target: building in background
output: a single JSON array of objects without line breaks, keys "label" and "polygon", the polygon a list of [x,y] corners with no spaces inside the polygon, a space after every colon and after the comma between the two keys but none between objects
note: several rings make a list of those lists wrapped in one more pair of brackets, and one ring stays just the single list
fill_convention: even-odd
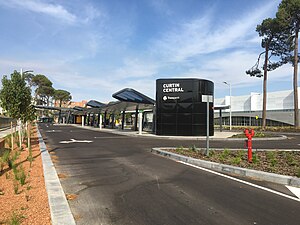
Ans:
[{"label": "building in background", "polygon": [[[232,116],[232,126],[261,126],[262,122],[262,109],[263,97],[261,93],[250,93],[249,95],[239,96],[231,96],[232,108],[231,106]],[[293,90],[288,90],[284,91],[271,92],[267,93],[267,126],[294,126],[294,107]],[[230,105],[230,96],[225,96],[225,98],[221,98],[215,99],[214,104],[217,105]],[[223,111],[222,116],[223,125],[229,125],[229,109]],[[215,124],[219,124],[219,113],[215,110]],[[299,88],[298,91],[299,94]]]},{"label": "building in background", "polygon": [[86,105],[88,101],[87,100],[83,100],[80,102],[76,102],[72,101],[68,104],[68,108],[73,108],[77,106],[78,107],[84,107],[82,108],[86,107]]}]

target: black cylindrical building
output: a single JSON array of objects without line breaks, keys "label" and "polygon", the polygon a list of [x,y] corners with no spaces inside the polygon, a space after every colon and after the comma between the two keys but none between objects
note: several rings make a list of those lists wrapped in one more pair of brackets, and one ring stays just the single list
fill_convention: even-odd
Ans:
[{"label": "black cylindrical building", "polygon": [[201,136],[205,136],[207,132],[207,99],[209,99],[209,133],[212,137],[214,133],[213,99],[214,91],[214,85],[212,81],[200,79],[156,79],[156,135]]}]

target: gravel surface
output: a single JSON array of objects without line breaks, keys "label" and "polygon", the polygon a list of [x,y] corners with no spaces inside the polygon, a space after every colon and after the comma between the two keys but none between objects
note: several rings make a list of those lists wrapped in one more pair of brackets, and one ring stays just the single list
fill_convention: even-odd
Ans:
[{"label": "gravel surface", "polygon": [[[25,184],[22,186],[19,181],[16,180],[13,170],[6,165],[4,166],[3,170],[0,174],[0,224],[25,224],[36,225],[41,224],[46,225],[51,224],[51,218],[46,189],[44,181],[43,170],[36,129],[34,126],[33,130],[31,143],[32,147],[32,154],[33,160],[30,168],[30,163],[27,159],[29,152],[25,145],[23,145],[24,149],[26,150],[20,151],[15,147],[14,152],[19,151],[20,155],[16,161],[17,168],[20,172],[22,167],[26,175]],[[18,191],[15,190],[18,185]]]}]

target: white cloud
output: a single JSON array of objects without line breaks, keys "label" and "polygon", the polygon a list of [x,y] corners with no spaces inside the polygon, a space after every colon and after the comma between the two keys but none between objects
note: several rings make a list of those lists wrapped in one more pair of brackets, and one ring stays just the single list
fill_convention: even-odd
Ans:
[{"label": "white cloud", "polygon": [[30,11],[48,15],[56,18],[68,23],[75,23],[77,19],[76,15],[75,15],[71,13],[61,5],[57,4],[45,3],[41,1],[37,0],[25,0],[27,1],[21,0],[8,0],[6,1],[2,1],[0,4],[15,8],[19,8],[28,10]]},{"label": "white cloud", "polygon": [[177,28],[166,32],[160,40],[154,41],[154,45],[155,47],[153,51],[158,51],[171,62],[181,62],[191,57],[194,57],[201,54],[206,54],[226,49],[240,46],[243,42],[247,41],[247,33],[255,28],[255,27],[267,13],[271,9],[274,7],[274,3],[272,2],[255,11],[251,11],[251,14],[242,16],[244,17],[239,20],[229,21],[224,22],[221,24],[215,25],[213,20],[215,16],[212,11],[208,11],[204,16],[182,24],[179,24]]},{"label": "white cloud", "polygon": [[80,15],[77,15],[71,12],[65,7],[62,5],[39,0],[8,0],[4,1],[1,1],[0,4],[1,5],[8,7],[21,9],[50,16],[57,19],[62,22],[69,24],[75,25],[86,24],[91,22],[100,17],[101,17],[104,24],[104,18],[106,18],[106,14],[101,9],[101,11],[97,8],[90,4],[80,5],[79,7],[84,9],[80,11]]}]

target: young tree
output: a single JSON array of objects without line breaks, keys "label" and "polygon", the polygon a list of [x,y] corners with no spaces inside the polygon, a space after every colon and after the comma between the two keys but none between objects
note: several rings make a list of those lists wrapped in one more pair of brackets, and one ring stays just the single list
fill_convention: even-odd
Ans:
[{"label": "young tree", "polygon": [[[257,26],[256,30],[262,39],[261,46],[266,50],[260,53],[257,61],[255,65],[251,69],[246,71],[246,74],[257,77],[263,77],[263,100],[262,119],[263,123],[262,124],[262,128],[265,129],[266,125],[266,116],[267,94],[267,79],[268,71],[274,70],[280,66],[284,63],[283,61],[271,62],[270,59],[273,56],[281,56],[282,52],[281,48],[283,40],[285,36],[280,27],[279,23],[277,19],[267,18],[261,24]],[[260,61],[261,57],[264,53],[264,63],[262,67],[264,73],[259,69]]]},{"label": "young tree", "polygon": [[0,91],[0,100],[2,108],[7,111],[10,117],[17,119],[19,119],[24,122],[28,119],[28,113],[30,112],[31,114],[30,106],[31,108],[31,93],[30,89],[26,84],[24,78],[22,78],[20,73],[16,71],[11,75],[11,79],[9,79],[5,75],[2,80],[2,88]]},{"label": "young tree", "polygon": [[[32,119],[34,115],[34,111],[31,105],[31,99],[32,101],[31,93],[31,89],[26,84],[26,82],[19,72],[15,71],[11,75],[11,79],[9,79],[5,75],[2,80],[2,88],[0,91],[0,98],[1,106],[8,112],[9,116],[13,118],[18,119],[19,123],[19,145],[21,149],[22,140],[21,127],[22,122],[24,123],[30,119]],[[12,142],[13,144],[13,139]]]},{"label": "young tree", "polygon": [[298,39],[300,24],[300,0],[282,0],[278,8],[278,12],[277,12],[276,16],[281,24],[281,26],[286,27],[287,30],[290,36],[290,40],[292,40],[293,46],[292,45],[293,53],[293,59],[292,64],[294,68],[293,75],[294,102],[294,126],[299,129],[299,118],[298,95],[298,65],[299,61],[298,50]]}]

